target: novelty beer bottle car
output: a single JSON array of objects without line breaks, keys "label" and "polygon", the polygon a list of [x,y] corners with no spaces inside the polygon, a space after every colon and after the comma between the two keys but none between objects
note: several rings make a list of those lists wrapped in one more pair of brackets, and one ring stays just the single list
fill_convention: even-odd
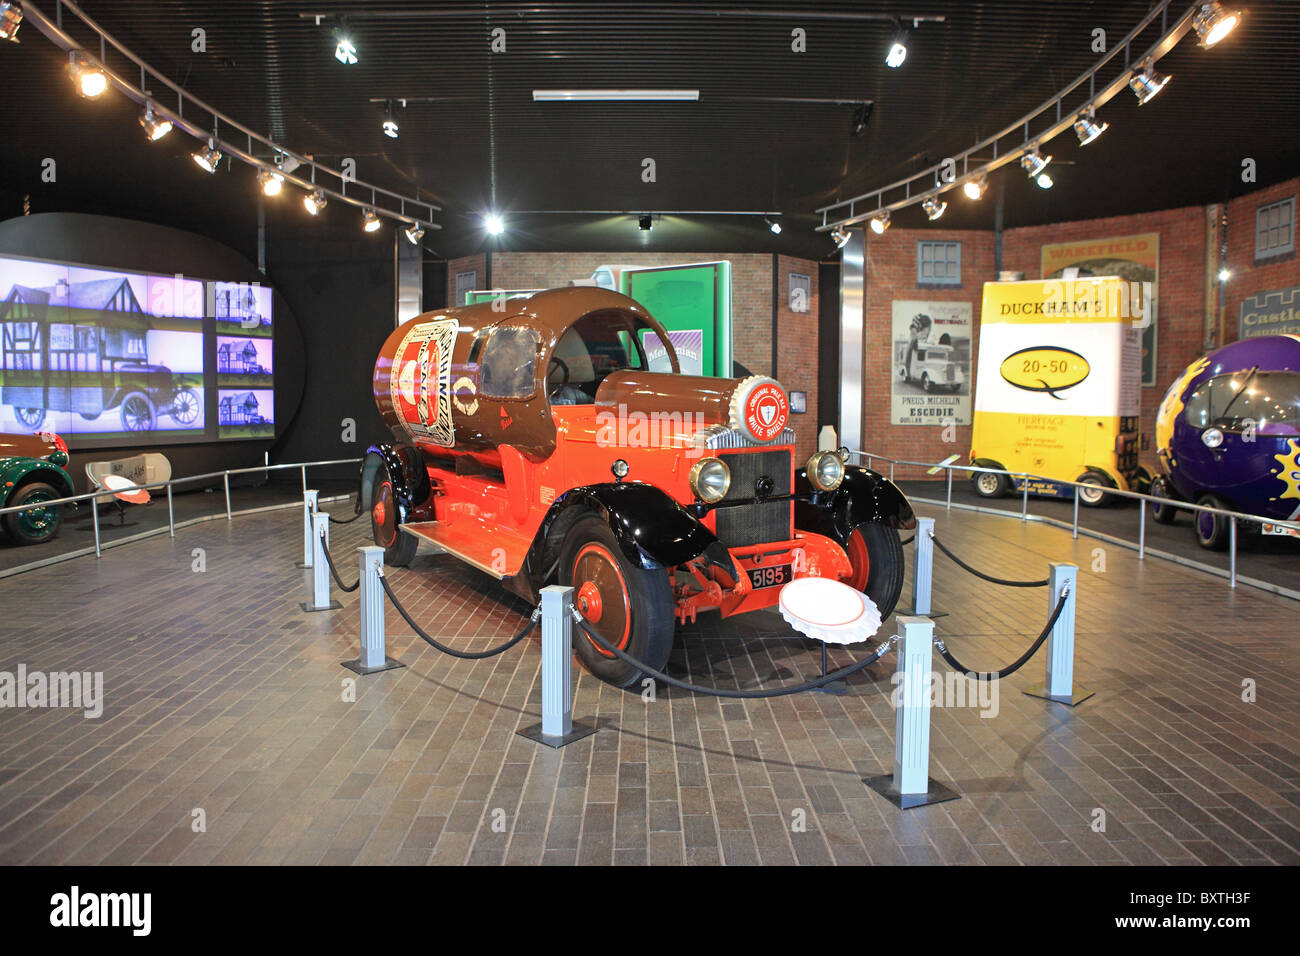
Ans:
[{"label": "novelty beer bottle car", "polygon": [[[865,593],[885,617],[899,600],[904,567],[898,529],[915,527],[912,509],[897,487],[872,471],[848,465],[838,452],[819,452],[797,467],[786,391],[770,377],[719,378],[683,375],[665,329],[633,299],[607,289],[577,287],[426,313],[398,327],[383,346],[374,371],[375,402],[397,442],[369,447],[362,469],[361,500],[389,564],[408,564],[422,538],[503,582],[510,590],[536,603],[540,587],[556,583],[573,586],[575,605],[603,638],[649,666],[662,669],[672,648],[676,622],[693,621],[700,611],[716,610],[724,616],[775,606],[782,586],[797,577],[816,576],[842,580]],[[575,648],[588,670],[619,687],[634,683],[641,673],[578,635]],[[646,355],[657,351],[668,355],[672,372],[650,372]]]}]

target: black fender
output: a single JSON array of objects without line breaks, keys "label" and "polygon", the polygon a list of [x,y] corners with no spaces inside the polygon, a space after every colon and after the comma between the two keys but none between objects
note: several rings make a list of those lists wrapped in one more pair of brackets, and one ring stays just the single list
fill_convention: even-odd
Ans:
[{"label": "black fender", "polygon": [[577,487],[558,497],[548,510],[519,574],[506,582],[511,590],[532,600],[537,588],[553,580],[564,536],[576,521],[585,515],[597,514],[607,522],[625,556],[637,566],[650,569],[676,567],[704,555],[709,563],[720,567],[735,580],[737,573],[729,552],[709,529],[667,493],[652,485],[635,482],[618,482]]},{"label": "black fender", "polygon": [[825,535],[843,546],[855,528],[862,523],[877,521],[898,529],[913,529],[916,525],[914,512],[905,495],[894,483],[875,472],[859,466],[848,465],[845,469],[845,476],[839,487],[831,492],[817,492],[808,480],[805,468],[796,473],[795,523],[797,528]]},{"label": "black fender", "polygon": [[399,523],[404,522],[411,511],[426,504],[431,496],[430,482],[420,449],[412,445],[394,445],[385,443],[368,446],[359,474],[358,498],[361,510],[370,511],[374,482],[381,464],[386,468],[393,486],[394,496],[401,506],[405,514],[399,516]]}]

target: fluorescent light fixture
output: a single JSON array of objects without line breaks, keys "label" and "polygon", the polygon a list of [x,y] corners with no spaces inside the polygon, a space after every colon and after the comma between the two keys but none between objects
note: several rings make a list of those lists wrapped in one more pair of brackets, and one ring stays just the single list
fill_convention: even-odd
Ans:
[{"label": "fluorescent light fixture", "polygon": [[425,231],[422,225],[418,222],[413,224],[403,232],[405,236],[413,245],[418,245],[423,237]]},{"label": "fluorescent light fixture", "polygon": [[948,203],[935,197],[930,197],[922,202],[922,207],[928,219],[932,221],[940,218],[946,210]]},{"label": "fluorescent light fixture", "polygon": [[337,28],[331,32],[336,41],[334,56],[339,62],[345,65],[355,65],[358,61],[357,50],[350,38],[344,31]]},{"label": "fluorescent light fixture", "polygon": [[367,233],[376,231],[381,227],[381,222],[379,217],[373,209],[368,208],[363,211],[363,228]]},{"label": "fluorescent light fixture", "polygon": [[968,180],[963,184],[963,192],[967,198],[974,200],[978,200],[982,198],[987,189],[987,174],[980,174],[979,176]]},{"label": "fluorescent light fixture", "polygon": [[1153,98],[1161,91],[1171,78],[1169,74],[1162,74],[1155,70],[1153,66],[1149,64],[1147,66],[1132,76],[1128,84],[1137,97],[1139,104],[1143,105]]},{"label": "fluorescent light fixture", "polygon": [[310,193],[304,196],[303,203],[306,210],[311,216],[316,216],[324,209],[327,204],[327,199],[326,195],[322,189],[317,188]]},{"label": "fluorescent light fixture", "polygon": [[1090,108],[1086,114],[1080,113],[1073,125],[1074,129],[1081,145],[1088,145],[1103,133],[1110,125],[1106,122],[1098,124],[1095,119],[1095,111]]},{"label": "fluorescent light fixture", "polygon": [[1214,46],[1229,34],[1240,22],[1243,13],[1238,9],[1227,13],[1219,2],[1203,3],[1194,18],[1193,25],[1200,39],[1199,45],[1205,48]]},{"label": "fluorescent light fixture", "polygon": [[265,196],[272,197],[277,196],[281,194],[284,182],[284,178],[281,174],[265,170],[260,170],[257,176],[257,180]]},{"label": "fluorescent light fixture", "polygon": [[497,236],[501,235],[504,231],[504,223],[501,216],[495,213],[484,214],[483,223],[486,230],[490,235]]},{"label": "fluorescent light fixture", "polygon": [[23,19],[23,12],[16,2],[0,2],[0,40],[6,40],[17,42],[17,34]]},{"label": "fluorescent light fixture", "polygon": [[80,96],[87,98],[94,98],[104,93],[108,85],[107,77],[101,68],[85,54],[79,51],[71,51],[70,56],[70,69]]},{"label": "fluorescent light fixture", "polygon": [[699,90],[673,89],[535,89],[532,92],[534,102],[575,101],[699,101]]},{"label": "fluorescent light fixture", "polygon": [[192,157],[198,166],[210,174],[215,172],[222,158],[222,152],[216,148],[215,138],[210,138],[208,144],[198,151],[193,153]]},{"label": "fluorescent light fixture", "polygon": [[873,232],[877,234],[882,234],[889,228],[890,222],[890,212],[885,210],[870,219],[870,227]]},{"label": "fluorescent light fixture", "polygon": [[152,102],[148,102],[139,121],[150,141],[158,141],[170,133],[173,128],[173,123],[168,118],[155,116]]}]

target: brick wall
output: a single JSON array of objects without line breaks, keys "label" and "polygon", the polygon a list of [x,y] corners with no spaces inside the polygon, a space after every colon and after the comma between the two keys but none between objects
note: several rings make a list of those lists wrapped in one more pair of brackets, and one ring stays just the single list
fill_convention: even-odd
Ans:
[{"label": "brick wall", "polygon": [[487,256],[484,252],[473,255],[449,260],[447,264],[447,299],[446,306],[462,304],[454,301],[456,293],[456,274],[468,271],[475,271],[477,275],[475,289],[482,289],[488,285],[487,266]]},{"label": "brick wall", "polygon": [[1226,284],[1225,307],[1221,318],[1222,330],[1221,342],[1225,343],[1237,340],[1242,300],[1256,293],[1289,288],[1300,284],[1300,261],[1294,252],[1256,265],[1254,261],[1256,212],[1260,206],[1288,198],[1295,198],[1300,191],[1300,177],[1227,202],[1227,264],[1230,274]]},{"label": "brick wall", "polygon": [[[796,433],[797,459],[806,459],[816,448],[820,423],[817,416],[818,400],[818,262],[786,256],[777,256],[777,364],[775,377],[789,390],[807,392],[807,413],[792,415],[791,420]],[[810,293],[807,312],[794,312],[790,310],[789,278],[791,273],[798,273],[809,277]]]}]

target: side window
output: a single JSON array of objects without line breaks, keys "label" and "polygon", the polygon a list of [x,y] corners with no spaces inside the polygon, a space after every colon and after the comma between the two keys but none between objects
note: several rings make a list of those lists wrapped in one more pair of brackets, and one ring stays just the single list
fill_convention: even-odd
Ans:
[{"label": "side window", "polygon": [[511,400],[524,400],[532,397],[535,390],[535,365],[541,336],[536,330],[521,326],[511,326],[495,330],[488,339],[481,356],[480,388],[483,395],[488,398]]}]

